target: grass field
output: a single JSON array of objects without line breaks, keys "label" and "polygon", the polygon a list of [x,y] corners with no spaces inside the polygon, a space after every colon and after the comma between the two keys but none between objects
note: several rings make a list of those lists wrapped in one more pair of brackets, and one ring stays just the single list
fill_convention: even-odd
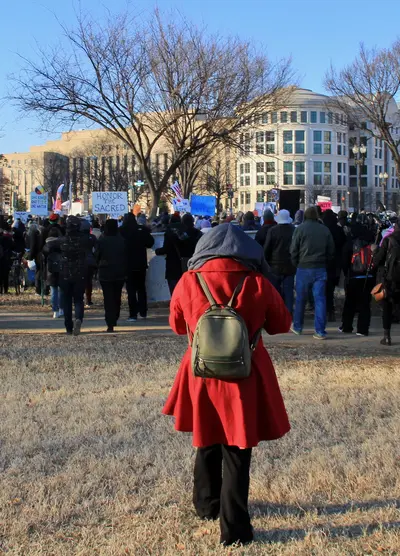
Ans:
[{"label": "grass field", "polygon": [[[194,454],[190,436],[174,432],[172,419],[160,414],[186,344],[185,339],[154,335],[147,339],[134,333],[117,336],[100,334],[70,338],[59,335],[0,335],[0,553],[31,556],[54,555],[194,555],[222,554],[265,555],[289,555],[400,554],[400,367],[398,355],[375,352],[375,343],[361,353],[344,345],[340,351],[328,343],[293,345],[290,340],[271,349],[293,429],[283,440],[263,444],[253,452],[250,500],[257,541],[247,547],[224,549],[218,545],[218,523],[200,523],[191,506],[191,477]],[[273,347],[273,338],[266,340]]]}]

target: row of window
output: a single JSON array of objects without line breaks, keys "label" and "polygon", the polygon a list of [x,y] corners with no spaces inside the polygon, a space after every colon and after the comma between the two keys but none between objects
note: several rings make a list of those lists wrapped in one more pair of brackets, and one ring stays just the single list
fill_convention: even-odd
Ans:
[{"label": "row of window", "polygon": [[[294,110],[290,111],[279,111],[266,112],[259,116],[255,116],[253,119],[253,125],[266,124],[289,123],[302,123],[306,124],[308,123],[315,124],[319,123],[323,124],[327,123],[333,125],[333,124],[347,126],[347,118],[345,114],[321,111],[301,111]],[[250,124],[251,122],[247,120],[246,124]]]},{"label": "row of window", "polygon": [[[283,154],[305,154],[305,130],[284,130],[282,135],[283,141]],[[332,143],[333,139],[333,135],[331,131],[325,131],[313,130],[313,154],[333,154]],[[255,133],[256,145],[256,154],[275,154],[275,132],[267,131],[268,132],[259,131]],[[347,147],[346,143],[347,137],[346,133],[337,132],[336,136],[337,146],[337,154],[340,156],[347,156]],[[251,138],[250,133],[241,134],[240,141],[245,155],[250,155],[251,147]]]}]

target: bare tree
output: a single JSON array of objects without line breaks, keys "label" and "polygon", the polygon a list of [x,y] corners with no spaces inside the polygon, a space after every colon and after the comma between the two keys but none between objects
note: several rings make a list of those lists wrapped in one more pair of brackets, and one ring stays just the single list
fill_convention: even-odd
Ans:
[{"label": "bare tree", "polygon": [[[327,89],[333,96],[330,105],[339,109],[347,114],[350,123],[355,125],[358,129],[363,130],[363,134],[381,139],[385,141],[396,165],[397,178],[400,179],[400,135],[395,133],[395,128],[400,126],[399,110],[394,100],[400,90],[400,41],[396,41],[389,49],[367,49],[362,43],[356,59],[349,65],[338,71],[332,65],[325,77],[325,85]],[[365,122],[369,122],[373,125],[366,126]]]},{"label": "bare tree", "polygon": [[[264,112],[285,104],[289,91],[286,87],[292,78],[290,60],[283,60],[274,64],[263,54],[258,53],[252,45],[235,38],[224,38],[213,36],[178,17],[169,22],[156,11],[148,21],[140,22],[124,14],[100,25],[87,18],[79,17],[76,30],[64,29],[70,51],[65,48],[41,49],[38,62],[24,58],[25,67],[18,77],[14,77],[15,92],[8,95],[25,112],[33,112],[42,117],[42,127],[48,128],[49,124],[61,124],[72,127],[79,122],[102,127],[127,146],[136,159],[150,192],[154,214],[162,193],[183,163],[204,148],[234,141],[243,122]],[[156,183],[151,169],[156,152],[169,152],[168,166],[164,169],[160,180]]]}]

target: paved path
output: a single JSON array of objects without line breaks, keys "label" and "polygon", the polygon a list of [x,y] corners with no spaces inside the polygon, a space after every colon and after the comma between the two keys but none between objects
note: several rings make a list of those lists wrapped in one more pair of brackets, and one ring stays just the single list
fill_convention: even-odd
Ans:
[{"label": "paved path", "polygon": [[[273,337],[273,344],[306,345],[310,343],[325,345],[350,348],[368,354],[377,353],[400,354],[400,325],[394,325],[392,332],[393,345],[390,349],[380,345],[379,341],[382,336],[381,317],[373,317],[370,330],[370,336],[366,338],[353,335],[345,335],[338,332],[337,328],[338,324],[329,324],[327,328],[328,338],[326,342],[319,341],[312,338],[313,330],[313,322],[311,318],[307,318],[303,335],[297,336],[290,333]],[[39,312],[32,309],[26,309],[15,312],[1,312],[0,317],[0,332],[6,334],[65,334],[63,319],[51,319],[51,312]],[[137,323],[131,323],[125,322],[129,314],[122,312],[120,323],[116,330],[116,334],[155,335],[173,335],[168,323],[168,309],[155,309],[150,311],[148,319],[139,319]],[[105,334],[106,327],[102,310],[94,309],[86,312],[82,330],[82,334]],[[266,342],[271,344],[271,339],[266,338]]]}]

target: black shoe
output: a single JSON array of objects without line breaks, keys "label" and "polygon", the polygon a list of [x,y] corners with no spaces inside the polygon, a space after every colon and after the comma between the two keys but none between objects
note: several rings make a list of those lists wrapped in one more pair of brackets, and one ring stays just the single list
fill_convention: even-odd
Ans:
[{"label": "black shoe", "polygon": [[390,330],[384,330],[384,336],[380,342],[381,345],[385,345],[390,346],[392,345],[391,339]]},{"label": "black shoe", "polygon": [[106,331],[108,333],[113,333],[114,331],[114,327],[110,326],[109,325]]},{"label": "black shoe", "polygon": [[226,546],[230,546],[234,544],[246,545],[254,541],[253,526],[247,534],[240,534],[238,538],[237,535],[232,535],[228,534],[228,535],[221,534],[220,540],[220,544]]},{"label": "black shoe", "polygon": [[66,335],[71,336],[73,335],[73,331],[71,330],[66,330]]}]

